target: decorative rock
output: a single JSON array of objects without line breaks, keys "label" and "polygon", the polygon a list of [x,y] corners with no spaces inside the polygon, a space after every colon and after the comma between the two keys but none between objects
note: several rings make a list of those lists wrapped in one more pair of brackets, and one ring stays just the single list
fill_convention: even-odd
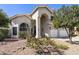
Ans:
[{"label": "decorative rock", "polygon": [[4,52],[0,52],[0,55],[13,55],[10,53]]},{"label": "decorative rock", "polygon": [[49,36],[46,32],[45,35],[46,37],[50,37]]},{"label": "decorative rock", "polygon": [[22,48],[23,50],[27,48],[25,47]]},{"label": "decorative rock", "polygon": [[44,47],[43,52],[48,53],[49,51],[46,47],[45,49]]},{"label": "decorative rock", "polygon": [[4,53],[0,52],[0,56],[1,55]]},{"label": "decorative rock", "polygon": [[50,55],[51,54],[49,50],[47,50],[49,49],[45,47],[44,49],[43,47],[43,54],[46,55]]},{"label": "decorative rock", "polygon": [[59,55],[58,52],[53,52],[53,55]]},{"label": "decorative rock", "polygon": [[55,49],[53,47],[49,45],[47,48],[48,48],[49,52],[51,52]]}]

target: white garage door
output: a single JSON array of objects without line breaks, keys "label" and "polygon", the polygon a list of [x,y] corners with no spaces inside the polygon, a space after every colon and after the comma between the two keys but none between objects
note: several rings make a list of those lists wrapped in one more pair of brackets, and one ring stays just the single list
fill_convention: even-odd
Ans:
[{"label": "white garage door", "polygon": [[60,37],[67,37],[68,36],[66,30],[64,29],[60,29],[59,31]]},{"label": "white garage door", "polygon": [[57,37],[57,30],[56,29],[52,29],[51,32],[51,37]]},{"label": "white garage door", "polygon": [[51,37],[58,37],[57,33],[59,32],[59,37],[67,37],[68,36],[66,31],[64,30],[66,29],[59,28],[61,29],[56,30],[58,29],[52,29],[51,32]]}]

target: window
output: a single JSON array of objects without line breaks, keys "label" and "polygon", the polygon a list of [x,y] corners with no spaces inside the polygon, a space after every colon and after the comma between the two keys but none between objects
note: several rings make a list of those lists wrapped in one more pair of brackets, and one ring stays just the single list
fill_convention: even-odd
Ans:
[{"label": "window", "polygon": [[20,25],[20,31],[27,31],[28,25],[29,24],[23,23]]},{"label": "window", "polygon": [[53,16],[51,16],[51,22],[53,20]]}]

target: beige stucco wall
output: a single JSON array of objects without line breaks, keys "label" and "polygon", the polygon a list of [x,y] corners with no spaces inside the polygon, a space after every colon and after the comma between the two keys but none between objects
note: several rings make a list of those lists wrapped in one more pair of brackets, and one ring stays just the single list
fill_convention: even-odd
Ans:
[{"label": "beige stucco wall", "polygon": [[33,21],[34,20],[38,19],[38,15],[39,17],[38,12],[37,10],[32,16]]},{"label": "beige stucco wall", "polygon": [[[43,33],[45,34],[48,34],[50,37],[50,32],[49,25],[51,21],[50,19],[52,15],[47,9],[48,8],[38,8],[38,9],[32,16],[32,18],[36,20],[36,28],[37,32],[36,32],[38,37],[39,34],[41,37],[41,31],[42,33],[41,29],[41,27],[42,25],[44,27],[44,31]],[[44,21],[40,19],[43,14],[46,14],[48,18],[49,19],[45,19]],[[43,23],[45,24],[41,25],[41,22],[45,22]]]},{"label": "beige stucco wall", "polygon": [[22,16],[15,18],[11,21],[15,24],[18,24],[19,25],[23,23],[27,23],[30,27],[31,25],[31,20],[25,16]]},{"label": "beige stucco wall", "polygon": [[[46,14],[47,15],[47,19],[44,20],[44,25],[40,25],[44,27],[44,34],[50,36],[50,32],[49,25],[51,21],[51,19],[50,21],[52,14],[46,9],[48,8],[42,8],[38,9],[38,10],[40,18],[43,14]],[[42,21],[42,20],[41,19],[41,21]]]},{"label": "beige stucco wall", "polygon": [[[29,17],[23,16],[22,16],[12,19],[12,27],[17,27],[17,35],[15,36],[12,34],[13,32],[11,29],[11,33],[12,37],[20,37],[19,36],[19,28],[20,24],[25,23],[29,25],[30,31],[31,31],[31,19],[27,18]],[[32,32],[30,32],[30,33],[31,33]]]},{"label": "beige stucco wall", "polygon": [[51,16],[52,15],[54,15],[50,13],[47,8],[39,8],[38,10],[38,14],[41,18],[41,15],[46,14],[47,14],[50,20]]}]

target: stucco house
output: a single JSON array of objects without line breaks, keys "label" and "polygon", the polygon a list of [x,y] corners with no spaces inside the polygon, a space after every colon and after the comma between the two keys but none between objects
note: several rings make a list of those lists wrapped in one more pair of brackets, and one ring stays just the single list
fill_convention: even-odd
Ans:
[{"label": "stucco house", "polygon": [[[26,30],[27,31],[28,29],[29,34],[30,34],[36,37],[36,38],[40,38],[44,36],[44,35],[48,35],[49,37],[67,37],[68,36],[65,30],[65,29],[60,28],[59,30],[55,29],[52,25],[51,20],[51,16],[55,15],[54,14],[53,10],[49,8],[46,6],[39,6],[37,7],[33,10],[31,14],[18,14],[11,17],[10,16],[11,24],[10,29],[11,37],[15,37],[19,38],[19,32],[21,31],[25,31]],[[58,35],[59,33],[59,36]]]}]

